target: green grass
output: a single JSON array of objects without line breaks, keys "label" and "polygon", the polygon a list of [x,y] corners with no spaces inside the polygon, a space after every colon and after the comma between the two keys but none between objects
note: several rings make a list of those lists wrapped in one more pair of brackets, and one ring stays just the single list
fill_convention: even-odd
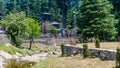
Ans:
[{"label": "green grass", "polygon": [[8,54],[16,55],[14,54],[19,53],[23,55],[24,56],[28,54],[32,54],[33,52],[29,50],[25,49],[21,49],[11,45],[12,46],[0,45],[0,51],[4,51],[10,53]]},{"label": "green grass", "polygon": [[50,57],[40,63],[34,66],[33,68],[48,68],[49,64],[53,63],[54,60],[54,63],[57,58],[53,57]]}]

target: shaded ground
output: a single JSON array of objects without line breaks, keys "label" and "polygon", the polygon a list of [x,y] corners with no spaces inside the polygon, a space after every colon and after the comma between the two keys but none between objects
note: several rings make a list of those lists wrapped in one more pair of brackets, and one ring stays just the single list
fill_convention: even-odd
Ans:
[{"label": "shaded ground", "polygon": [[81,59],[83,58],[79,56],[71,57],[61,57],[53,56],[55,57],[51,57],[47,59],[39,64],[38,64],[32,68],[114,68],[115,64],[115,61],[103,61],[97,58],[93,58]]},{"label": "shaded ground", "polygon": [[[102,42],[101,41],[100,46],[102,49],[107,49],[114,50],[118,47],[120,47],[120,42]],[[93,43],[88,43],[88,47],[91,48],[95,48],[95,44]],[[81,46],[83,44],[77,44]]]}]

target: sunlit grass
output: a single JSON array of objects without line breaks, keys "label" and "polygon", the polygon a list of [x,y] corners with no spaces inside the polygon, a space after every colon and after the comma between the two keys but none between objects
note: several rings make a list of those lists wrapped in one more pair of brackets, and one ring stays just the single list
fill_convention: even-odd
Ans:
[{"label": "sunlit grass", "polygon": [[9,53],[9,54],[16,55],[14,54],[19,53],[23,55],[24,56],[28,54],[32,54],[33,52],[29,50],[25,49],[21,49],[13,46],[12,45],[8,46],[4,45],[0,45],[0,51],[5,51]]},{"label": "sunlit grass", "polygon": [[72,57],[59,57],[57,56],[51,57],[38,64],[31,68],[114,68],[115,66],[115,61],[103,61],[98,58],[88,58],[84,59],[79,55]]},{"label": "sunlit grass", "polygon": [[53,63],[58,59],[54,57],[50,57],[45,60],[41,62],[32,68],[48,68],[49,64]]},{"label": "sunlit grass", "polygon": [[[105,49],[116,50],[117,47],[120,47],[120,42],[100,42],[100,48]],[[89,48],[95,48],[95,43],[94,42],[92,43],[87,43]],[[82,43],[76,45],[80,46],[78,45],[82,46],[84,44]]]}]

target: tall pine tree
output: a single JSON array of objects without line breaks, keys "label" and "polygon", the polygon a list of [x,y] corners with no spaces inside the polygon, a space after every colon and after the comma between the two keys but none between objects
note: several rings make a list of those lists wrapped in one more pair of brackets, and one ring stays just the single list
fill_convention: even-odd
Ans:
[{"label": "tall pine tree", "polygon": [[68,10],[70,4],[72,0],[56,0],[56,2],[58,6],[59,9],[60,7],[62,18],[63,28],[66,28],[66,22]]},{"label": "tall pine tree", "polygon": [[110,11],[114,8],[113,7],[108,0],[86,0],[84,1],[84,0],[82,1],[81,10],[81,23],[79,23],[80,30],[81,28],[82,30],[83,35],[87,38],[88,37],[98,36],[96,37],[98,37],[105,40],[105,39],[107,40],[111,40],[115,39],[115,37],[117,33],[115,26],[115,23],[116,25],[118,21],[116,20],[114,15],[110,13],[112,12]]},{"label": "tall pine tree", "polygon": [[114,6],[113,13],[114,15],[115,13],[116,18],[119,19],[119,22],[116,26],[118,30],[118,36],[120,36],[120,0],[109,0],[113,5]]}]

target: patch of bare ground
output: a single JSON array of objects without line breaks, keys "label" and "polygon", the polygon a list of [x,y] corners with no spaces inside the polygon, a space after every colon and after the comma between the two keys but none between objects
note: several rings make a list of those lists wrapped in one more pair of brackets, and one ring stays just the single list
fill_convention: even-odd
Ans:
[{"label": "patch of bare ground", "polygon": [[[54,46],[56,45],[50,46],[39,43],[33,43],[32,46],[31,50],[37,53],[44,52],[57,51],[61,52],[59,51],[61,51],[60,46]],[[22,46],[26,48],[29,48],[29,43],[23,43]]]},{"label": "patch of bare ground", "polygon": [[[117,47],[120,47],[120,42],[101,42],[100,44],[100,48],[105,49],[115,50]],[[88,43],[88,47],[91,48],[95,48],[95,43]],[[82,46],[82,42],[81,44],[77,44],[77,46]]]}]

